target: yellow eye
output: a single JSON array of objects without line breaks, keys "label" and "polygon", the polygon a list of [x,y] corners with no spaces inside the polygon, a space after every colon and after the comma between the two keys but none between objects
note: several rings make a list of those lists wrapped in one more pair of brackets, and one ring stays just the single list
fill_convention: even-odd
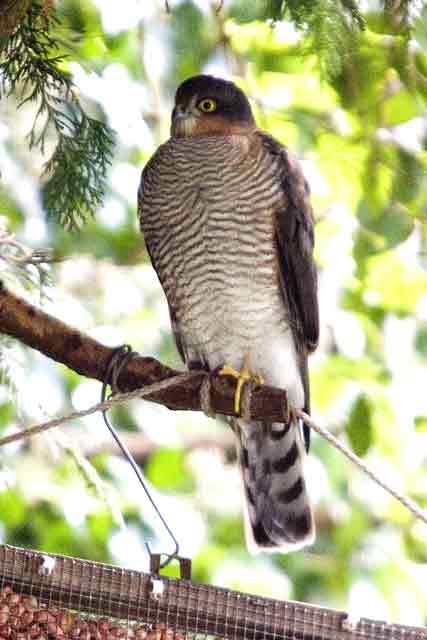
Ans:
[{"label": "yellow eye", "polygon": [[198,104],[198,108],[202,111],[206,113],[210,113],[215,111],[217,107],[217,103],[214,99],[206,98],[201,100]]}]

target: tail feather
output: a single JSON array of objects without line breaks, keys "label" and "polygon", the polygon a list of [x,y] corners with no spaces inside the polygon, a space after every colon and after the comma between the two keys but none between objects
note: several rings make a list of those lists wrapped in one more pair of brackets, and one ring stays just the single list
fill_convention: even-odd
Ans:
[{"label": "tail feather", "polygon": [[315,534],[312,512],[303,475],[303,462],[305,451],[300,431],[296,422],[291,422],[287,425],[276,423],[248,423],[238,418],[233,425],[237,435],[238,458],[242,475],[245,498],[245,529],[246,539],[249,550],[256,553],[261,550],[286,552],[295,550],[313,542]]}]

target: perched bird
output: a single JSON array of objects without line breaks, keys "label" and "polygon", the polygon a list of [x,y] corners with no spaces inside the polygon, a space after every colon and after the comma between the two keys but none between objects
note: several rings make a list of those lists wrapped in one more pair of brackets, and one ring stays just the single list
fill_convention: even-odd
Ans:
[{"label": "perched bird", "polygon": [[[286,389],[291,405],[309,412],[308,354],[317,347],[319,326],[316,271],[312,255],[314,241],[312,211],[309,200],[309,188],[296,159],[274,138],[257,128],[247,97],[234,83],[208,75],[198,75],[183,82],[177,90],[173,109],[170,139],[159,148],[144,168],[138,195],[139,218],[149,254],[167,298],[173,331],[178,349],[188,369],[221,370],[225,375],[242,370],[241,381],[246,379],[249,370],[268,384]],[[232,419],[245,495],[245,531],[249,551],[290,551],[311,543],[314,538],[314,523],[303,473],[304,441],[294,414],[289,424],[248,422],[241,418]],[[304,427],[305,447],[309,444],[308,428]]]}]

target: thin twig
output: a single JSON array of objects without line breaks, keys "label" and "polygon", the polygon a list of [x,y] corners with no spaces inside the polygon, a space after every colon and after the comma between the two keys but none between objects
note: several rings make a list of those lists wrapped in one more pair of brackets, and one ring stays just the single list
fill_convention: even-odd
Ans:
[{"label": "thin twig", "polygon": [[222,10],[224,6],[224,0],[218,0],[217,7],[216,5],[215,12],[217,14],[219,14]]}]

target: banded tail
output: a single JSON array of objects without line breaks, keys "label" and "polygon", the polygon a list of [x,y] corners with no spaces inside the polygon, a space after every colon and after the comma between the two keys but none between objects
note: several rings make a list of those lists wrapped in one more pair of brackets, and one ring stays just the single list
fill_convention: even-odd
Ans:
[{"label": "banded tail", "polygon": [[247,423],[240,418],[232,422],[237,436],[237,454],[242,474],[245,505],[245,535],[249,551],[255,553],[262,551],[286,553],[310,544],[314,541],[315,534],[314,521],[303,475],[303,460],[305,452],[299,427],[296,422],[291,422],[287,425],[276,423]]}]

